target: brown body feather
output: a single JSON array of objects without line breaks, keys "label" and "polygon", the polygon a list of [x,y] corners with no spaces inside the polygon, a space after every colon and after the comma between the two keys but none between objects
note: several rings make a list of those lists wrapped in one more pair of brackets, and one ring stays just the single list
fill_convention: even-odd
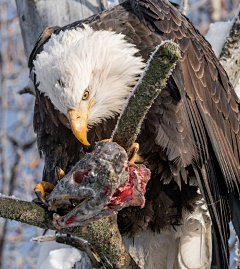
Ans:
[{"label": "brown body feather", "polygon": [[[161,41],[170,39],[179,44],[182,53],[182,57],[169,80],[167,85],[155,101],[147,115],[137,140],[140,145],[140,154],[146,165],[152,170],[152,176],[147,188],[145,209],[127,208],[119,212],[119,226],[122,233],[136,234],[148,228],[158,232],[173,225],[178,225],[181,221],[181,214],[183,206],[191,211],[198,196],[197,187],[189,186],[189,178],[196,178],[200,189],[206,200],[211,216],[218,249],[222,256],[219,268],[228,268],[228,244],[229,230],[228,225],[231,220],[231,205],[229,199],[229,193],[235,191],[237,196],[239,190],[240,168],[239,101],[230,83],[226,73],[213,52],[210,45],[185,17],[173,6],[165,0],[130,0],[118,6],[91,17],[85,20],[76,22],[61,28],[56,26],[45,32],[39,39],[29,61],[29,67],[33,69],[33,59],[40,53],[52,32],[57,34],[61,31],[74,28],[81,27],[83,23],[88,24],[95,30],[108,30],[124,34],[128,42],[135,44],[146,62],[151,53]],[[41,155],[45,156],[45,165],[42,179],[54,183],[54,166],[59,166],[67,172],[86,152],[91,151],[96,141],[109,138],[117,119],[111,119],[93,127],[88,134],[88,139],[92,146],[86,147],[78,142],[68,127],[67,119],[59,111],[55,110],[51,102],[38,91],[36,86],[37,95],[34,116],[34,127],[38,137],[38,144]]]}]

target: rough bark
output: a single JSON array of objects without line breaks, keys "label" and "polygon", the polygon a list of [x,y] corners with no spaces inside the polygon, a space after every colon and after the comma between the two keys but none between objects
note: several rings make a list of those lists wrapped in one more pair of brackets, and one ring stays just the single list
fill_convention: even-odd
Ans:
[{"label": "rough bark", "polygon": [[219,59],[222,65],[228,74],[230,80],[234,88],[236,87],[240,78],[240,34],[239,36],[240,28],[240,10],[238,10],[238,14],[236,16],[232,27],[226,39],[226,41],[222,49]]},{"label": "rough bark", "polygon": [[[136,92],[132,95],[120,118],[112,140],[123,144],[124,148],[128,151],[135,139],[145,115],[148,109],[162,88],[164,88],[167,80],[177,61],[180,57],[180,52],[177,45],[171,42],[165,42],[162,46],[158,47],[155,53],[149,62],[143,77],[135,88]],[[61,229],[61,232],[74,235],[88,240],[94,249],[99,255],[103,263],[106,268],[139,268],[137,266],[123,245],[121,236],[118,229],[117,222],[117,216],[115,215],[92,223],[85,227],[77,227],[65,229]],[[0,216],[4,218],[12,219],[42,228],[47,229],[56,229],[52,224],[52,213],[33,203],[25,201],[20,201],[5,197],[0,197]],[[140,112],[136,112],[139,108]],[[131,125],[131,129],[127,128]]]},{"label": "rough bark", "polygon": [[236,265],[235,269],[240,269],[240,251],[239,244],[239,240],[237,240],[235,244],[235,248],[236,248],[235,252],[236,258],[235,256]]}]

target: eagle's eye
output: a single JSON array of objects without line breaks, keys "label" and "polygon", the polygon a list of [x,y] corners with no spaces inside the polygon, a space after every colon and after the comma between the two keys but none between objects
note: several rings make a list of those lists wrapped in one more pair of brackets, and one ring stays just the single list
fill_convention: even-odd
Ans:
[{"label": "eagle's eye", "polygon": [[58,79],[57,81],[61,87],[65,87],[65,85],[61,79]]},{"label": "eagle's eye", "polygon": [[89,94],[89,90],[85,90],[85,91],[82,97],[82,100],[84,100],[88,99],[90,92]]}]

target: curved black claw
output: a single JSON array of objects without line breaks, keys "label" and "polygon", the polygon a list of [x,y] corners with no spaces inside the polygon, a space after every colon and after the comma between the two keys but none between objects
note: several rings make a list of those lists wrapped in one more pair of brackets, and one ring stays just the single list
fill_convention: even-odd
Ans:
[{"label": "curved black claw", "polygon": [[129,161],[131,161],[135,155],[138,151],[139,150],[135,147],[134,147],[131,152],[128,158]]},{"label": "curved black claw", "polygon": [[40,203],[39,202],[48,207],[48,204],[44,199],[41,194],[41,191],[35,191],[35,193],[37,197],[39,200],[40,201],[34,200],[32,200],[36,203]]},{"label": "curved black claw", "polygon": [[138,143],[134,143],[131,149],[130,153],[128,157],[128,161],[131,162],[133,162],[134,163],[137,157],[137,153],[139,149],[139,145]]},{"label": "curved black claw", "polygon": [[56,181],[60,181],[65,175],[65,172],[58,166],[56,166],[55,169],[55,175]]}]

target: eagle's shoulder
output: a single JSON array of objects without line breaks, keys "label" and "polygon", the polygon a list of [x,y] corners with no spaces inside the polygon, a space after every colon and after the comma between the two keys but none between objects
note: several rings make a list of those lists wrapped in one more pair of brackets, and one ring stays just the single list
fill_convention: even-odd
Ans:
[{"label": "eagle's shoulder", "polygon": [[44,44],[48,41],[50,37],[56,30],[62,28],[56,25],[54,25],[46,28],[40,35],[37,41],[36,42],[34,47],[30,55],[28,63],[28,66],[30,70],[31,71],[33,67],[33,62],[36,57],[36,55],[42,51],[43,49]]}]

